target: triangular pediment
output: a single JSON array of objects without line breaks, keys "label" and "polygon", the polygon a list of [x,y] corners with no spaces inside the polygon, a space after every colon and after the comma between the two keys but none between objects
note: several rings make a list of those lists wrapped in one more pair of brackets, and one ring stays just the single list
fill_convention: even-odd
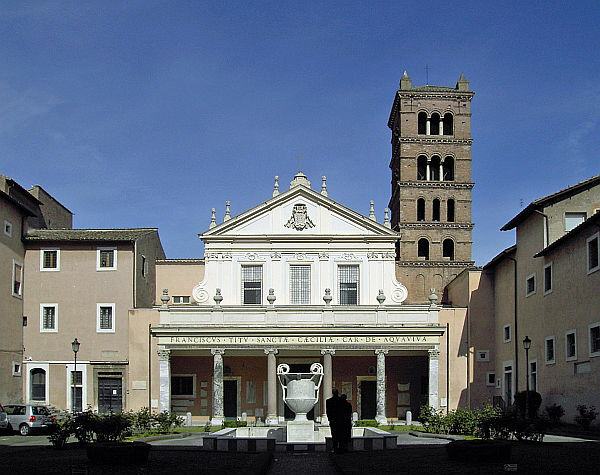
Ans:
[{"label": "triangular pediment", "polygon": [[227,221],[222,223],[201,235],[203,239],[232,236],[260,236],[266,238],[273,236],[290,239],[323,236],[339,236],[343,237],[358,236],[365,236],[397,237],[397,233],[373,220],[366,217],[303,185],[298,185],[247,211]]}]

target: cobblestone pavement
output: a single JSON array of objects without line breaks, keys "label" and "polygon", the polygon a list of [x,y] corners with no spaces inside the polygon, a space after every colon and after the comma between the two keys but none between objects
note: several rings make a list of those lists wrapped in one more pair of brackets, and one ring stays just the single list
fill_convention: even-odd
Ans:
[{"label": "cobblestone pavement", "polygon": [[308,453],[298,453],[276,452],[273,457],[268,474],[273,475],[317,474],[323,475],[334,474],[338,473],[328,454],[324,452]]}]

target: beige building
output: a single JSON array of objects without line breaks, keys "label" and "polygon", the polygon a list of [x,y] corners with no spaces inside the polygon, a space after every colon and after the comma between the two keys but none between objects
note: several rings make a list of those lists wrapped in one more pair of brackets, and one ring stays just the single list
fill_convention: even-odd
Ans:
[{"label": "beige building", "polygon": [[[26,285],[24,289],[24,314],[28,324],[24,329],[24,372],[23,391],[25,401],[46,404],[69,409],[91,407],[99,411],[118,410],[128,406],[127,393],[129,356],[129,310],[141,307],[150,307],[154,304],[155,286],[155,260],[164,258],[164,252],[156,229],[118,229],[102,230],[80,229],[35,229],[28,232],[24,238],[26,248],[24,263]],[[76,337],[80,343],[76,373],[71,343]]]}]

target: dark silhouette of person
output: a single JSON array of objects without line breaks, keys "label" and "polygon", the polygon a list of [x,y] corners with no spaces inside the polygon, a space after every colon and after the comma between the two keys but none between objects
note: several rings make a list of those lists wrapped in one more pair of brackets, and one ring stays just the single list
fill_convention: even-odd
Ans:
[{"label": "dark silhouette of person", "polygon": [[339,451],[343,453],[348,451],[348,445],[351,441],[352,431],[352,405],[347,399],[346,393],[340,396],[339,413],[339,417],[337,422],[337,426],[339,442]]},{"label": "dark silhouette of person", "polygon": [[326,400],[326,414],[329,421],[333,445],[333,451],[338,452],[340,447],[339,434],[339,425],[341,401],[338,391],[335,387],[332,391],[332,397]]}]

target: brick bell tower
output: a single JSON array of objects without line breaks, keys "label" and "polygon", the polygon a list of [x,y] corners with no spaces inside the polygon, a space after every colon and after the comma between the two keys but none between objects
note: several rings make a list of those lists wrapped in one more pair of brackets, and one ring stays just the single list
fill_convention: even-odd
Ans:
[{"label": "brick bell tower", "polygon": [[474,92],[470,90],[468,80],[461,74],[455,87],[430,86],[414,86],[405,71],[395,96],[388,123],[391,133],[392,153],[390,167],[392,174],[390,208],[392,215],[392,227],[401,234],[397,250],[397,276],[409,289],[408,301],[412,303],[426,302],[433,287],[439,298],[443,297],[445,286],[465,268],[473,266],[472,255],[472,190],[474,185],[471,175],[471,102]]}]

